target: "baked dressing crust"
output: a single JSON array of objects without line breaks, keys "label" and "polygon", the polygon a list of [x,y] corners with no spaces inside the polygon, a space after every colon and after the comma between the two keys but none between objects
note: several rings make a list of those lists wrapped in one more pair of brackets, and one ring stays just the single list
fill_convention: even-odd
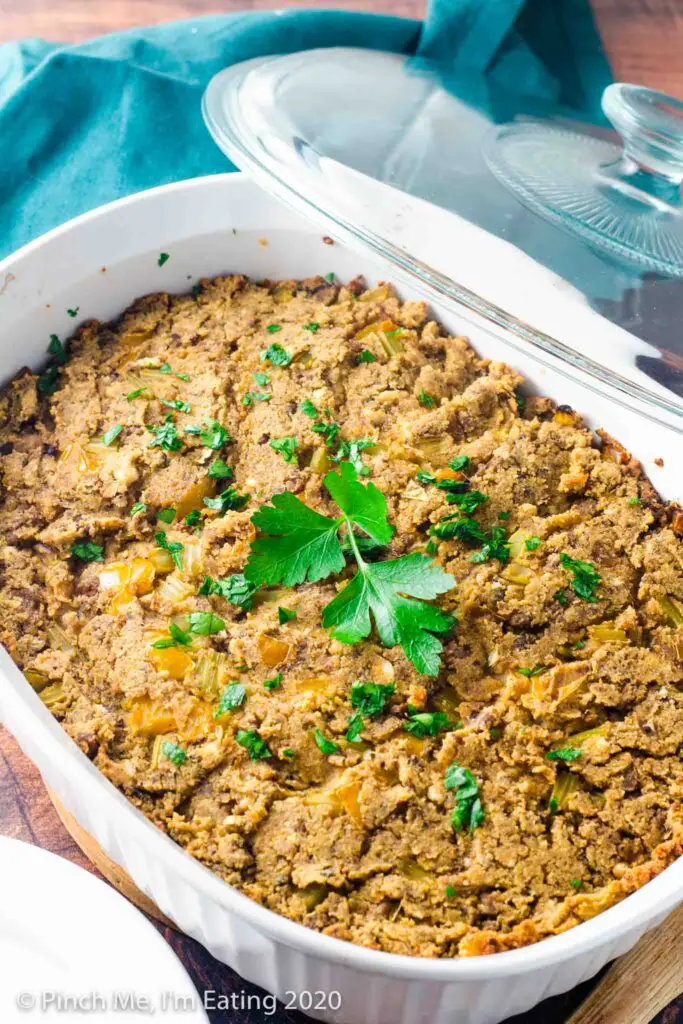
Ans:
[{"label": "baked dressing crust", "polygon": [[[636,462],[607,437],[599,449],[576,413],[542,398],[515,399],[522,378],[506,365],[480,359],[463,338],[449,338],[420,302],[400,302],[386,285],[369,292],[359,280],[343,288],[324,279],[258,284],[236,275],[203,282],[191,295],[142,297],[114,324],[85,323],[69,342],[56,389],[38,390],[32,372],[19,374],[0,397],[1,537],[0,638],[60,722],[101,771],[150,819],[223,879],[278,913],[337,937],[386,951],[434,957],[489,953],[530,943],[594,916],[649,880],[682,852],[683,632],[683,553],[679,512],[662,504]],[[320,612],[341,588],[342,578],[257,593],[251,611],[197,592],[205,574],[217,580],[243,571],[255,533],[251,515],[285,489],[328,516],[339,514],[321,482],[331,454],[299,406],[306,398],[341,426],[341,437],[379,442],[361,453],[396,528],[389,556],[425,550],[431,525],[454,510],[445,491],[416,479],[418,469],[447,476],[447,461],[469,455],[468,485],[489,498],[475,512],[484,530],[500,527],[515,541],[510,561],[470,561],[476,545],[439,539],[435,558],[457,581],[436,603],[459,620],[444,642],[443,667],[437,678],[419,675],[400,647],[386,649],[374,636],[353,646],[332,639]],[[443,782],[452,762],[472,771],[485,813],[480,827],[455,832],[449,820],[456,796]],[[383,713],[365,719],[361,743],[345,740],[355,681],[395,686]],[[212,609],[226,628],[173,647],[153,648],[173,617]],[[203,504],[226,486],[206,473],[218,456],[234,468],[234,487],[249,503],[224,514]],[[561,553],[594,565],[601,578],[596,603],[577,596]],[[442,712],[463,727],[420,738],[404,729],[413,710]],[[219,451],[183,428],[208,419],[224,426],[234,440]],[[256,731],[273,756],[256,761],[235,740],[237,730]],[[233,681],[247,686],[244,703],[215,718],[221,692]],[[182,449],[149,446],[165,416],[173,417]],[[182,574],[154,540],[160,529],[185,548]],[[104,563],[71,556],[73,543],[102,545]],[[297,465],[268,444],[281,437],[298,438]],[[293,359],[286,367],[260,357],[276,341]],[[573,761],[548,760],[547,752],[569,746],[580,751]],[[328,755],[315,743],[315,728],[340,748]],[[108,447],[99,440],[115,424],[124,428]],[[296,609],[296,619],[280,624],[277,607]],[[558,775],[568,792],[550,806]],[[177,509],[173,524],[156,519],[165,507]],[[159,401],[190,403],[190,414]],[[204,525],[184,525],[194,508]]]}]

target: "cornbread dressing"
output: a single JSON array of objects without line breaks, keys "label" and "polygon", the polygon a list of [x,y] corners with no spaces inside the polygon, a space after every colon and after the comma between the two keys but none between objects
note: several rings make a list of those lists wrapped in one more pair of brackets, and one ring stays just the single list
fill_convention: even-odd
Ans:
[{"label": "cornbread dressing", "polygon": [[[473,956],[527,945],[593,917],[644,884],[683,852],[681,745],[683,741],[683,512],[660,500],[636,461],[609,436],[597,444],[577,413],[541,397],[521,397],[522,378],[509,366],[479,358],[464,338],[449,337],[421,302],[401,302],[387,285],[368,290],[360,278],[343,287],[329,279],[256,283],[238,275],[202,281],[189,295],[152,294],[139,300],[113,324],[84,323],[64,347],[53,338],[51,370],[19,373],[0,397],[0,639],[56,718],[95,765],[161,829],[217,875],[272,910],[331,936],[389,952],[432,957]],[[350,577],[352,566],[317,583],[261,588],[237,605],[202,582],[243,575],[257,531],[250,517],[285,490],[326,516],[339,515],[322,479],[340,466],[337,440],[365,441],[350,454],[363,482],[383,492],[395,533],[381,559],[425,551],[456,580],[433,604],[458,619],[444,643],[439,675],[420,675],[400,646],[386,648],[375,634],[353,645],[339,641],[322,624],[322,611]],[[471,515],[506,554],[434,528],[452,521],[449,480],[485,497]],[[446,781],[452,764],[470,772],[480,799],[481,817],[458,829],[451,820],[459,789]],[[348,740],[354,682],[381,686],[385,704],[363,718],[357,739]]]}]

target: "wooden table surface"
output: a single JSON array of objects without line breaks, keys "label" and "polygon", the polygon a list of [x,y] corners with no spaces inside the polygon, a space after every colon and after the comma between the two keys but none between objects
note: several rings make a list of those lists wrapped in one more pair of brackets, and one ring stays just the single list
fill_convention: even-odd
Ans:
[{"label": "wooden table surface", "polygon": [[[1,0],[0,0],[0,42],[29,35],[67,42],[128,27],[235,9],[264,9],[282,6],[277,0]],[[616,79],[641,83],[683,98],[683,0],[591,0],[594,15]],[[0,834],[40,845],[90,870],[95,871],[63,827],[51,804],[37,771],[21,752],[12,737],[0,725]],[[227,994],[256,991],[189,938],[156,924],[184,962],[199,990],[210,989]],[[516,1018],[516,1024],[561,1024],[591,988],[591,982],[566,995],[545,1002],[523,1018]],[[406,16],[422,17],[425,0],[311,0],[298,6],[334,6],[338,8],[385,11]],[[683,1024],[683,996],[657,1018],[658,1024]],[[255,1024],[263,1019],[261,1014],[237,1010],[229,1015],[233,1024]],[[298,1024],[307,1020],[302,1015],[281,1010],[275,1018],[276,1024]]]}]

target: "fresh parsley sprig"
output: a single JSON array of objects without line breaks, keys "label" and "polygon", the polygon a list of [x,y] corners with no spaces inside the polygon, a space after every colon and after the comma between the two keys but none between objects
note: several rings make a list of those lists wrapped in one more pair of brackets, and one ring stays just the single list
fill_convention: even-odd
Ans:
[{"label": "fresh parsley sprig", "polygon": [[323,610],[323,626],[332,629],[332,635],[344,643],[355,644],[370,635],[373,621],[381,642],[387,647],[399,646],[421,674],[435,675],[439,672],[442,644],[435,634],[447,633],[455,623],[454,618],[426,602],[451,589],[456,581],[427,556],[415,553],[382,562],[368,563],[363,558],[357,528],[379,546],[391,541],[395,529],[388,523],[386,498],[372,483],[361,483],[352,464],[343,463],[339,473],[329,472],[322,481],[342,514],[334,519],[314,511],[290,492],[274,495],[271,506],[262,506],[252,517],[252,522],[264,535],[253,542],[244,575],[255,586],[294,585],[324,579],[343,570],[346,562],[339,530],[345,527],[345,539],[358,569],[350,581]]}]

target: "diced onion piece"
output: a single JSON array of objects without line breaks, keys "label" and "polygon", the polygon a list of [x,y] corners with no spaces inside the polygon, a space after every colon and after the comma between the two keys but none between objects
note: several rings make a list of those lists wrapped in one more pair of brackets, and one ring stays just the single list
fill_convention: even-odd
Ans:
[{"label": "diced onion piece", "polygon": [[432,877],[432,873],[421,867],[415,858],[411,857],[405,857],[400,859],[398,866],[401,874],[408,879],[417,881],[427,879]]},{"label": "diced onion piece", "polygon": [[65,697],[64,691],[62,685],[58,683],[54,683],[45,687],[40,691],[39,695],[46,707],[51,708],[55,706],[62,701]]},{"label": "diced onion piece", "polygon": [[412,755],[419,755],[423,754],[425,745],[425,738],[414,736],[407,734],[403,736],[405,750]]},{"label": "diced onion piece", "polygon": [[566,808],[569,799],[578,787],[578,779],[575,774],[565,771],[559,771],[554,784],[550,799],[551,808],[558,810],[562,810]]},{"label": "diced onion piece", "polygon": [[379,302],[388,300],[392,296],[391,288],[387,285],[382,285],[373,289],[369,289],[359,295],[357,300],[365,302],[371,302],[375,301]]},{"label": "diced onion piece", "polygon": [[535,574],[533,570],[528,567],[515,562],[512,562],[505,568],[501,574],[504,579],[513,584],[521,586],[528,584]]},{"label": "diced onion piece", "polygon": [[358,798],[361,786],[360,781],[354,780],[339,786],[333,792],[334,799],[347,814],[359,829],[363,827],[363,821]]},{"label": "diced onion piece", "polygon": [[381,344],[388,356],[396,355],[405,352],[405,347],[400,339],[400,335],[388,334],[383,330],[379,335]]},{"label": "diced onion piece", "polygon": [[108,607],[108,611],[115,616],[128,611],[133,604],[134,605],[137,599],[134,589],[130,586],[126,586],[117,591],[117,592],[111,601]]},{"label": "diced onion piece", "polygon": [[100,468],[102,460],[101,455],[106,450],[103,445],[102,451],[96,451],[88,450],[78,442],[74,442],[65,446],[60,455],[60,462],[72,462],[76,465],[79,472],[83,473],[96,471]]},{"label": "diced onion piece", "polygon": [[49,677],[42,671],[35,669],[27,669],[24,673],[25,678],[36,691],[39,691],[47,685]]},{"label": "diced onion piece", "polygon": [[291,654],[292,648],[290,644],[264,633],[259,636],[258,641],[258,647],[260,659],[264,665],[270,668],[276,667],[283,663]]},{"label": "diced onion piece", "polygon": [[162,574],[172,572],[175,567],[175,564],[172,557],[168,551],[162,548],[157,547],[152,549],[148,557],[156,572]]},{"label": "diced onion piece", "polygon": [[313,453],[310,464],[310,467],[313,472],[320,474],[325,474],[330,470],[332,465],[325,447],[318,447]]},{"label": "diced onion piece", "polygon": [[330,689],[332,682],[329,677],[308,677],[296,680],[293,684],[292,689],[296,692],[302,692],[325,693]]},{"label": "diced onion piece", "polygon": [[581,747],[583,743],[592,738],[600,736],[605,737],[609,734],[610,724],[606,722],[598,726],[570,735],[567,739],[561,746]]},{"label": "diced onion piece", "polygon": [[661,595],[656,598],[665,616],[674,627],[679,628],[683,625],[683,609],[678,601],[671,597]]},{"label": "diced onion piece", "polygon": [[206,476],[194,484],[182,495],[178,501],[174,503],[176,508],[176,522],[184,519],[191,511],[204,509],[203,500],[206,497],[212,497],[215,493],[215,482],[210,476]]},{"label": "diced onion piece", "polygon": [[112,562],[97,574],[101,590],[118,589],[126,585],[130,579],[130,567],[128,563],[122,562]]},{"label": "diced onion piece", "polygon": [[118,343],[127,346],[137,345],[149,339],[154,333],[154,329],[139,329],[120,332],[118,338]]},{"label": "diced onion piece", "polygon": [[174,572],[166,576],[158,588],[158,593],[161,598],[173,606],[179,606],[191,596],[194,592],[193,586],[186,581],[179,573]]},{"label": "diced onion piece", "polygon": [[201,555],[202,551],[201,542],[198,539],[185,542],[183,550],[183,572],[192,578],[198,577],[202,572],[202,560]]},{"label": "diced onion piece", "polygon": [[[147,697],[143,697],[133,700],[129,718],[129,727],[133,735],[154,736],[162,735],[176,730],[177,726],[176,720],[173,714],[166,706]],[[167,651],[155,651],[154,653],[163,654]]]},{"label": "diced onion piece", "polygon": [[211,736],[215,733],[216,725],[212,715],[212,707],[199,700],[193,702],[191,709],[179,726],[179,737],[186,742],[198,742]]},{"label": "diced onion piece", "polygon": [[532,534],[522,529],[518,529],[511,534],[508,541],[510,548],[510,556],[513,560],[519,558],[525,554],[526,550],[525,542],[532,537]]},{"label": "diced onion piece", "polygon": [[611,643],[626,644],[630,641],[624,629],[616,628],[612,625],[605,623],[606,624],[592,625],[588,626],[587,631],[590,639],[598,643]]},{"label": "diced onion piece", "polygon": [[150,660],[156,669],[174,679],[181,680],[192,667],[193,663],[191,656],[181,646],[157,649],[150,646],[148,653]]},{"label": "diced onion piece", "polygon": [[71,641],[63,629],[55,623],[50,623],[46,629],[46,633],[51,646],[54,649],[63,651],[69,653],[73,651],[74,647]]},{"label": "diced onion piece", "polygon": [[329,889],[320,883],[315,883],[308,886],[304,889],[300,890],[306,909],[311,913],[327,897]]},{"label": "diced onion piece", "polygon": [[313,357],[310,351],[305,350],[296,354],[293,358],[293,363],[300,365],[305,369],[308,369],[313,363]]}]

